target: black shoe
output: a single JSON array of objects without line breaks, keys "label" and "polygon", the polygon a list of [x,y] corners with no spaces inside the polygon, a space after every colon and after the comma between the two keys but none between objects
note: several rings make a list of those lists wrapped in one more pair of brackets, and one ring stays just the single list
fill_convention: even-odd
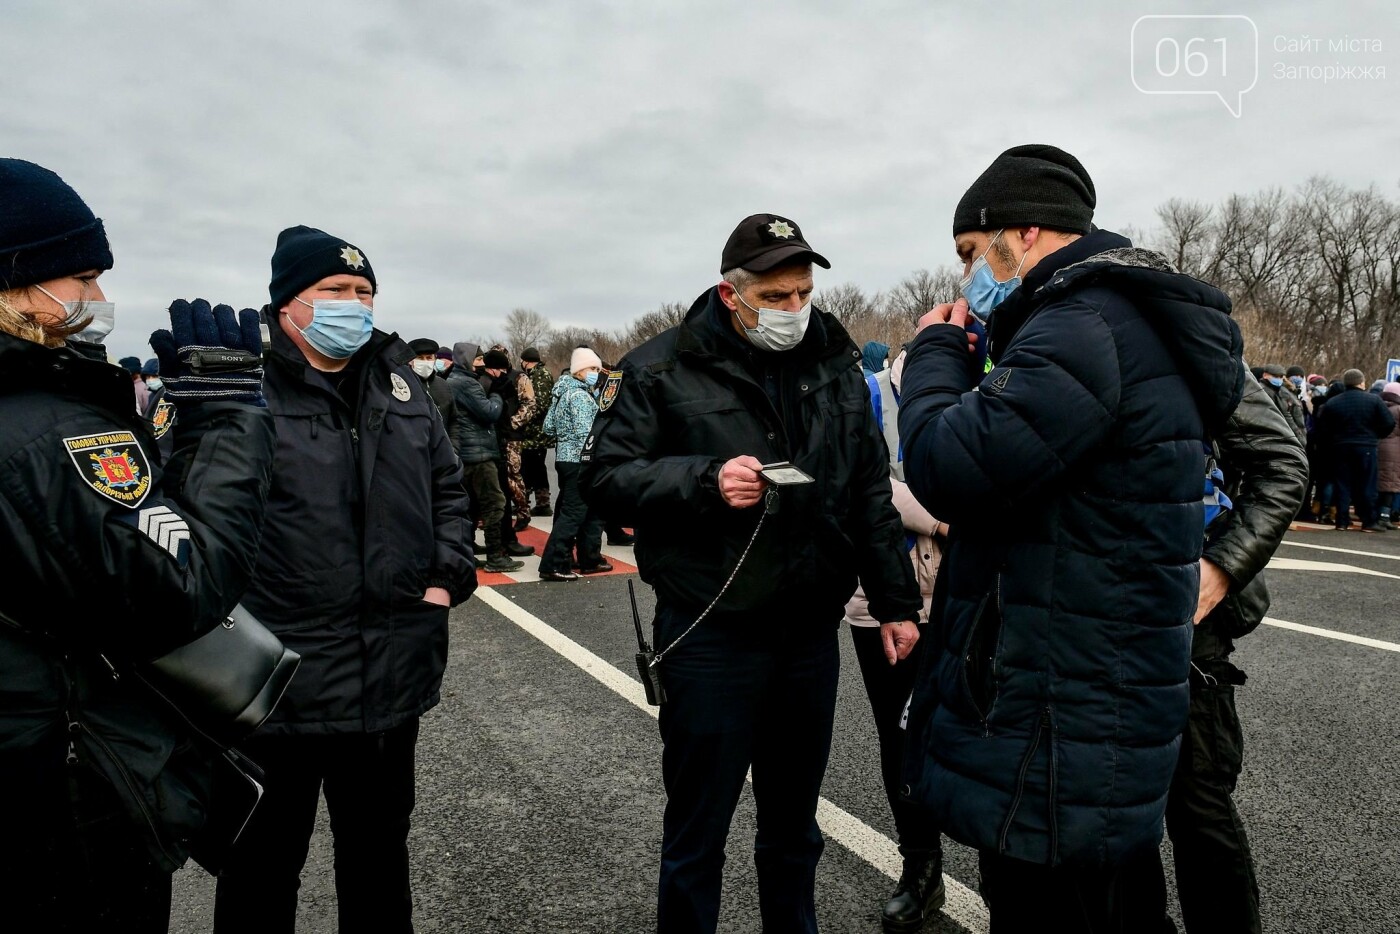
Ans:
[{"label": "black shoe", "polygon": [[515,520],[513,528],[516,533],[522,532],[528,528],[530,523],[530,517],[527,515],[520,515]]},{"label": "black shoe", "polygon": [[901,877],[892,896],[883,909],[881,917],[883,930],[889,934],[908,934],[919,931],[931,916],[943,906],[946,900],[946,891],[941,872],[941,860],[905,860]]},{"label": "black shoe", "polygon": [[1362,530],[1368,532],[1384,532],[1388,531],[1387,525],[1378,522],[1362,527]]},{"label": "black shoe", "polygon": [[608,536],[607,540],[607,544],[611,546],[630,546],[634,544],[635,540],[635,536],[624,532],[619,535],[613,536]]},{"label": "black shoe", "polygon": [[504,545],[504,550],[508,555],[519,557],[535,555],[535,549],[531,546],[524,545],[518,542],[515,542]]},{"label": "black shoe", "polygon": [[504,573],[519,570],[524,567],[524,563],[509,557],[504,554],[489,557],[481,569],[493,573]]},{"label": "black shoe", "polygon": [[540,572],[539,579],[546,582],[571,582],[578,580],[578,575],[570,572]]},{"label": "black shoe", "polygon": [[606,561],[602,561],[596,565],[585,567],[579,567],[578,573],[584,575],[604,573],[614,570],[614,566]]},{"label": "black shoe", "polygon": [[553,511],[550,505],[546,503],[546,504],[537,505],[532,509],[530,515],[538,517],[549,517],[553,515]]}]

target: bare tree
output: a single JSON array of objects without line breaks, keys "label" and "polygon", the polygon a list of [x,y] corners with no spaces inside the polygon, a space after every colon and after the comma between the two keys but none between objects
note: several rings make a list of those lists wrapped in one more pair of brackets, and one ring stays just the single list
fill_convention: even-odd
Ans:
[{"label": "bare tree", "polygon": [[959,285],[960,275],[944,266],[933,273],[926,269],[915,270],[884,295],[883,309],[886,314],[899,316],[913,322],[936,305],[956,300],[960,292]]},{"label": "bare tree", "polygon": [[548,338],[552,330],[550,323],[544,315],[530,309],[516,308],[507,314],[504,326],[507,345],[517,358],[527,347],[537,347]]}]

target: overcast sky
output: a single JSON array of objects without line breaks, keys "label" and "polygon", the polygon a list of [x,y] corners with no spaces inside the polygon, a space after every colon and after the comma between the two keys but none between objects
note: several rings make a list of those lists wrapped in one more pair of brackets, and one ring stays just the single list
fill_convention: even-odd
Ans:
[{"label": "overcast sky", "polygon": [[[966,187],[1003,148],[1026,142],[1055,143],[1078,156],[1096,181],[1100,226],[1152,228],[1155,206],[1173,196],[1211,201],[1321,174],[1400,198],[1400,6],[1391,1],[1334,3],[969,2],[818,0],[802,2],[431,2],[364,0],[199,3],[146,0],[3,0],[0,152],[56,169],[105,221],[118,265],[102,281],[118,312],[112,354],[150,356],[145,340],[172,298],[202,296],[240,306],[263,305],[277,231],[296,223],[319,227],[362,247],[378,274],[377,326],[442,342],[496,333],[511,307],[533,307],[557,325],[614,327],[667,301],[689,300],[716,280],[721,246],[740,217],[764,210],[791,216],[834,265],[817,286],[852,281],[874,292],[914,269],[951,261],[950,213]],[[1258,29],[1258,78],[1237,119],[1212,95],[1142,95],[1130,77],[1130,35],[1138,16],[1169,13],[1249,14]],[[1371,72],[1338,80],[1274,77],[1276,67],[1339,65]],[[1227,48],[1238,78],[1248,57],[1233,33]]]}]

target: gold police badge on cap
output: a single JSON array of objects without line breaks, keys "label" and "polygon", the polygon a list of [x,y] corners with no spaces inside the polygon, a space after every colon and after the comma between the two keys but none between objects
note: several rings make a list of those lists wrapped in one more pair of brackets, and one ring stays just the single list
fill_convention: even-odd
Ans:
[{"label": "gold police badge on cap", "polygon": [[128,431],[116,431],[62,439],[63,443],[84,482],[93,490],[111,501],[134,509],[144,500],[151,488],[152,481],[149,463],[134,434]]}]

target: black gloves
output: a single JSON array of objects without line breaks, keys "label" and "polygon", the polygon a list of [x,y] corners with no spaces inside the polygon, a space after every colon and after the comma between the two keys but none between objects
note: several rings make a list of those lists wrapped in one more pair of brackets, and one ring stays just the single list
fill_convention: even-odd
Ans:
[{"label": "black gloves", "polygon": [[262,341],[257,312],[246,308],[236,318],[232,307],[220,304],[212,309],[206,300],[197,299],[192,303],[177,299],[170,306],[171,330],[158,330],[151,335],[150,343],[160,362],[160,371],[169,397],[176,402],[206,400],[235,401],[265,406],[261,390],[262,366]]}]

